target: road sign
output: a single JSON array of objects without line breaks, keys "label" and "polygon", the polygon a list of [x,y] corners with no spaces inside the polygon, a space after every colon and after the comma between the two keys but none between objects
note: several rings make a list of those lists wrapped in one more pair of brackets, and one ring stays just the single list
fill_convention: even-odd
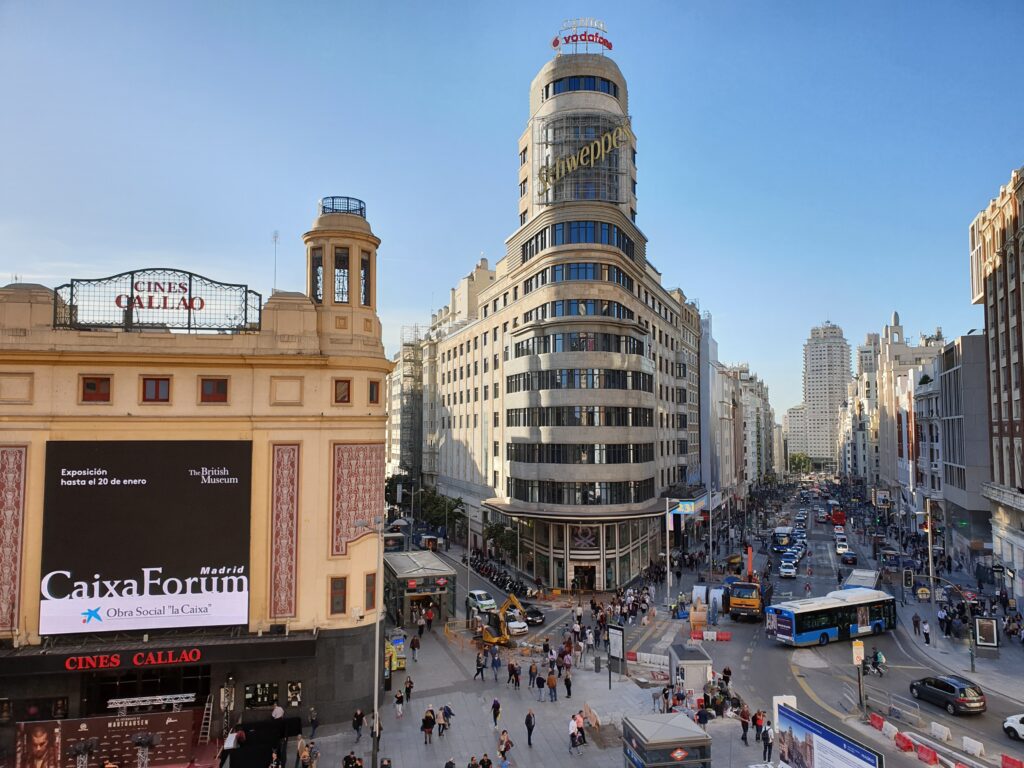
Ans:
[{"label": "road sign", "polygon": [[624,628],[612,625],[607,626],[609,645],[609,658],[621,660],[624,659],[623,644]]},{"label": "road sign", "polygon": [[853,640],[852,645],[853,665],[860,665],[863,663],[865,654],[863,641],[859,640]]}]

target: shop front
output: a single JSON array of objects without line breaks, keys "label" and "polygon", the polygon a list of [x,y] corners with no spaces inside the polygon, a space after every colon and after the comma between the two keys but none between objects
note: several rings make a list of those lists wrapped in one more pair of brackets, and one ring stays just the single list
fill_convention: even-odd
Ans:
[{"label": "shop front", "polygon": [[456,573],[448,563],[432,551],[411,551],[384,554],[384,602],[390,619],[400,627],[413,627],[415,623],[413,617],[414,608],[423,611],[430,607],[434,612],[434,621],[440,625],[455,616]]}]

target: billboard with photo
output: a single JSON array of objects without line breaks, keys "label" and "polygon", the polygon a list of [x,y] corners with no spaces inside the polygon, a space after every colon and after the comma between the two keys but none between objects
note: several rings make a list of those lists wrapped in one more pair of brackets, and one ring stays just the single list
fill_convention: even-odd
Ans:
[{"label": "billboard with photo", "polygon": [[776,741],[780,768],[884,768],[884,759],[880,753],[865,746],[803,713],[784,704],[778,706],[778,721],[776,725]]},{"label": "billboard with photo", "polygon": [[249,552],[252,442],[246,441],[52,441],[47,443],[39,626],[40,635],[125,631],[248,624]]}]

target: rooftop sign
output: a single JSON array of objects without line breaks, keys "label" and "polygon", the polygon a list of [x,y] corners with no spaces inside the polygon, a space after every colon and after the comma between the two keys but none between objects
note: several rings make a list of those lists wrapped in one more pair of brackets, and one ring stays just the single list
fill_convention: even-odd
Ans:
[{"label": "rooftop sign", "polygon": [[597,46],[600,53],[600,47],[611,51],[613,46],[606,36],[607,32],[604,22],[596,18],[582,17],[583,18],[566,19],[563,23],[559,32],[552,40],[552,47],[557,50],[570,46],[573,53],[587,53],[591,51],[591,46]]},{"label": "rooftop sign", "polygon": [[54,327],[71,329],[112,328],[135,330],[150,328],[196,331],[255,331],[260,329],[261,296],[244,285],[221,283],[186,271],[158,268],[131,271],[93,280],[72,279],[70,283],[57,287],[54,305]]}]

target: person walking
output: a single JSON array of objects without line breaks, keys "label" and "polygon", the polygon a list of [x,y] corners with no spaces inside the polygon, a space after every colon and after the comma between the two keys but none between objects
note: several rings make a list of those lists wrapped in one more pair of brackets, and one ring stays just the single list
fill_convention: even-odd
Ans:
[{"label": "person walking", "polygon": [[433,732],[436,722],[436,717],[434,711],[429,707],[425,712],[421,721],[421,727],[424,737],[424,744],[431,744]]},{"label": "person walking", "polygon": [[411,696],[414,684],[410,676],[407,676],[404,684],[405,694],[405,698],[406,702],[411,702]]},{"label": "person walking", "polygon": [[753,717],[753,721],[755,729],[755,740],[759,742],[761,741],[765,718],[765,713],[760,709],[755,712]]},{"label": "person walking", "polygon": [[497,730],[498,726],[498,720],[500,719],[501,711],[501,705],[499,700],[496,697],[492,702],[491,708],[492,720],[494,729]]},{"label": "person walking", "polygon": [[916,611],[912,618],[912,622],[914,635],[919,636],[921,635],[921,617]]},{"label": "person walking", "polygon": [[403,718],[403,710],[405,698],[403,692],[400,690],[395,693],[395,704],[394,702],[396,716],[397,720]]},{"label": "person walking", "polygon": [[546,687],[546,678],[543,674],[538,674],[535,682],[537,690],[538,702],[543,701],[544,692]]},{"label": "person walking", "polygon": [[314,740],[319,724],[318,714],[314,706],[309,709],[309,723],[311,727],[311,731],[310,738]]},{"label": "person walking", "polygon": [[571,673],[567,668],[564,678],[564,683],[566,690],[566,698],[571,698],[572,694],[572,678]]},{"label": "person walking", "polygon": [[422,614],[420,614],[417,623],[417,634],[421,639],[426,628],[426,620]]},{"label": "person walking", "polygon": [[524,723],[528,734],[528,747],[532,748],[532,736],[536,723],[535,715],[531,707],[527,712]]},{"label": "person walking", "polygon": [[432,606],[428,607],[424,615],[425,618],[427,631],[432,632],[432,625],[434,618],[434,612]]},{"label": "person walking", "polygon": [[436,722],[438,730],[438,734],[439,738],[443,738],[448,727],[448,721],[445,714],[445,708],[442,708],[436,712]]},{"label": "person walking", "polygon": [[507,670],[507,674],[506,687],[514,681],[515,675],[515,662],[511,654],[508,655],[506,666]]},{"label": "person walking", "polygon": [[486,664],[483,652],[478,652],[476,656],[476,672],[473,679],[474,680],[479,676],[482,682],[485,681],[484,675]]},{"label": "person walking", "polygon": [[487,753],[484,753],[479,762],[479,768],[492,768],[493,764],[489,757]]},{"label": "person walking", "polygon": [[557,683],[558,679],[553,671],[549,671],[547,678],[547,684],[549,699],[551,703],[557,701]]},{"label": "person walking", "polygon": [[508,752],[514,747],[512,740],[511,740],[507,730],[502,730],[498,742],[498,752],[501,759],[506,759]]},{"label": "person walking", "polygon": [[930,626],[928,620],[923,620],[921,626],[921,630],[923,634],[925,645],[930,645]]},{"label": "person walking", "polygon": [[761,739],[763,746],[763,754],[762,759],[764,763],[771,763],[774,738],[774,732],[771,725],[771,721],[767,720],[761,735]]},{"label": "person walking", "polygon": [[357,708],[353,716],[352,723],[353,730],[356,732],[356,743],[358,743],[361,738],[362,730],[365,724],[365,714],[361,708]]},{"label": "person walking", "polygon": [[745,745],[749,746],[748,733],[751,717],[751,713],[747,704],[745,702],[741,709],[739,716],[742,732],[740,739],[742,740]]},{"label": "person walking", "polygon": [[579,745],[583,746],[587,745],[587,742],[584,725],[585,723],[582,709],[581,711],[580,709],[574,717],[577,725],[577,741]]},{"label": "person walking", "polygon": [[410,647],[412,651],[413,661],[418,663],[418,652],[421,646],[420,636],[416,635],[412,637],[410,643]]},{"label": "person walking", "polygon": [[495,647],[492,652],[492,660],[491,664],[495,683],[498,681],[498,674],[501,664],[500,654],[497,648]]},{"label": "person walking", "polygon": [[451,729],[453,725],[453,721],[455,714],[453,709],[450,703],[446,703],[442,709],[445,718],[446,724],[447,729]]},{"label": "person walking", "polygon": [[529,682],[529,687],[531,688],[535,687],[536,678],[538,673],[538,667],[535,661],[532,661],[530,666],[528,670]]}]

